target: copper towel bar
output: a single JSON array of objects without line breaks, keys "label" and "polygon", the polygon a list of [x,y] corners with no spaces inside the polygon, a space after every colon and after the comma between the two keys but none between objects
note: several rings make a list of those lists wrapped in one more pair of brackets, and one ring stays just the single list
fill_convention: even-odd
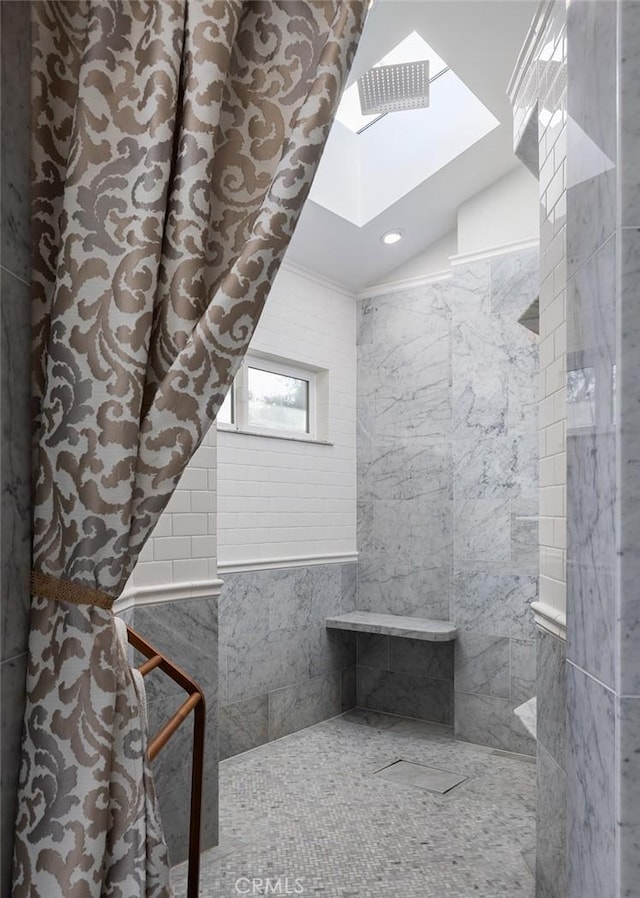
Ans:
[{"label": "copper towel bar", "polygon": [[205,710],[205,696],[200,686],[187,674],[130,627],[127,627],[128,641],[134,648],[148,659],[139,668],[139,672],[144,676],[158,667],[188,693],[188,697],[170,719],[150,741],[148,747],[149,760],[153,760],[190,713],[194,710],[194,732],[192,758],[191,792],[187,889],[186,898],[199,898],[200,838],[204,758]]}]

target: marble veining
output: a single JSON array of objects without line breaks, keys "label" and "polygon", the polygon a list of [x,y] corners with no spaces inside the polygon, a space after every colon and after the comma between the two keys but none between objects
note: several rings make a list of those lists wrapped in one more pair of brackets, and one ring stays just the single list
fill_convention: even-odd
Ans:
[{"label": "marble veining", "polygon": [[521,703],[480,694],[469,694],[456,690],[454,702],[455,712],[455,732],[457,738],[492,746],[498,749],[531,755],[535,755],[535,741],[522,722],[514,713],[515,708]]},{"label": "marble veining", "polygon": [[618,447],[619,464],[623,487],[618,494],[619,528],[619,616],[624,638],[620,643],[619,686],[621,694],[640,695],[640,598],[637,587],[640,576],[640,546],[638,538],[640,523],[638,512],[640,505],[640,419],[638,415],[638,382],[640,375],[640,314],[640,228],[625,228],[620,231],[620,356],[616,385],[621,438]]},{"label": "marble veining", "polygon": [[536,898],[566,898],[567,890],[566,857],[566,774],[542,744],[537,744],[537,777],[536,800],[537,807],[536,878]]},{"label": "marble veining", "polygon": [[617,898],[615,865],[616,833],[616,791],[615,778],[616,756],[615,733],[615,701],[614,694],[569,662],[567,673],[568,736],[567,741],[567,807],[568,879],[567,898]]},{"label": "marble veining", "polygon": [[640,799],[640,697],[623,697],[618,699],[616,712],[619,743],[619,763],[620,775],[617,814],[623,837],[620,849],[620,880],[619,893],[626,898],[637,898],[640,893],[640,821],[639,817]]},{"label": "marble veining", "polygon": [[[529,604],[537,598],[538,502],[537,343],[517,321],[539,292],[538,249],[534,247],[456,266],[449,280],[362,301],[360,305],[358,347],[358,611],[453,620],[461,638],[456,648],[456,675],[461,691],[472,697],[466,705],[473,718],[474,738],[480,738],[484,718],[476,712],[473,696],[495,701],[492,728],[517,729],[518,722],[509,719],[516,704],[531,698],[535,689],[535,657],[533,619]],[[358,671],[367,666],[380,670],[390,663],[388,652],[402,653],[402,640],[366,641],[359,637]],[[417,648],[412,664],[427,651],[427,643]],[[516,732],[509,737],[515,745],[522,734]],[[391,694],[390,677],[384,687]],[[497,741],[487,729],[486,739]]]},{"label": "marble veining", "polygon": [[[616,55],[617,3],[598,2],[594,3],[579,3],[575,8],[567,7],[567,47],[579,48],[567,68],[568,111],[570,118],[569,141],[567,151],[567,174],[568,178],[567,209],[570,225],[567,229],[567,259],[569,276],[588,260],[613,232],[616,224],[616,165],[617,144]],[[585,160],[599,160],[590,168],[585,167]]]},{"label": "marble veining", "polygon": [[616,437],[613,398],[613,373],[616,357],[615,319],[616,313],[615,269],[616,265],[616,240],[612,238],[580,269],[570,283],[568,294],[568,369],[588,366],[594,370],[596,383],[594,402],[593,423],[589,426],[576,427],[577,410],[574,403],[567,402],[567,603],[572,612],[567,629],[567,655],[575,663],[609,686],[614,686],[616,629],[615,590],[618,533],[616,515]]},{"label": "marble veining", "polygon": [[220,751],[228,757],[341,712],[355,705],[356,633],[326,629],[326,616],[354,611],[356,603],[357,563],[323,564],[227,574],[219,601],[220,655]]}]

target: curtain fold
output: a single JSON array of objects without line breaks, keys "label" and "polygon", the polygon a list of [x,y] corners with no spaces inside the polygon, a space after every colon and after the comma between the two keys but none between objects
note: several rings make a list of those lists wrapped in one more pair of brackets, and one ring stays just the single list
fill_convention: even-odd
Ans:
[{"label": "curtain fold", "polygon": [[117,636],[110,606],[122,590],[151,531],[221,405],[245,353],[312,182],[364,22],[365,4],[359,0],[91,2],[53,2],[34,2],[32,82],[34,297],[33,417],[34,423],[34,573],[24,738],[14,861],[14,896],[84,898],[170,895],[169,864],[145,752],[145,723],[140,696]]}]

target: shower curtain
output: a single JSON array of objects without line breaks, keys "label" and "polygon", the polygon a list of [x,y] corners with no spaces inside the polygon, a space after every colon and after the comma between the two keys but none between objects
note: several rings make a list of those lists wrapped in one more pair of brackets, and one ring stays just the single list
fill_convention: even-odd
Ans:
[{"label": "shower curtain", "polygon": [[34,490],[32,604],[25,723],[14,860],[14,898],[133,898],[170,895],[168,858],[144,750],[145,734],[135,686],[115,630],[111,609],[189,460],[212,423],[244,355],[311,184],[361,31],[366,10],[360,0],[154,0],[58,2],[33,3],[33,77]]}]

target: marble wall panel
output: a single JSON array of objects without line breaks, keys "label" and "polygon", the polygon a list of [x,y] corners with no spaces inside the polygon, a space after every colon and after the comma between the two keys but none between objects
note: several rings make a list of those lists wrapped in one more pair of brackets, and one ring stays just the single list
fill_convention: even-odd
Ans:
[{"label": "marble wall panel", "polygon": [[453,683],[449,680],[432,679],[424,677],[359,666],[357,670],[357,703],[358,707],[406,716],[448,725],[453,723],[452,711],[453,707]]},{"label": "marble wall panel", "polygon": [[309,665],[309,637],[308,628],[293,629],[264,634],[256,634],[256,638],[249,642],[227,645],[227,683],[226,694],[228,702],[235,702],[269,692],[293,682],[300,681],[308,677]]},{"label": "marble wall panel", "polygon": [[564,771],[542,745],[538,742],[537,753],[537,786],[536,790],[537,804],[536,873],[536,898],[566,898],[567,890],[566,869],[566,775]]},{"label": "marble wall panel", "polygon": [[514,712],[515,707],[521,703],[488,695],[464,693],[456,690],[454,699],[455,713],[455,728],[456,738],[491,746],[497,749],[531,755],[535,754],[535,742]]},{"label": "marble wall panel", "polygon": [[454,565],[456,570],[474,570],[476,565],[483,571],[485,563],[499,562],[505,565],[509,563],[511,551],[511,504],[509,498],[487,499],[473,499],[459,498],[454,507]]},{"label": "marble wall panel", "polygon": [[504,316],[515,325],[517,320],[536,298],[538,294],[539,276],[539,255],[538,246],[512,253],[506,253],[493,257],[490,261],[490,305],[492,313]]},{"label": "marble wall panel", "polygon": [[616,241],[613,237],[575,274],[568,286],[568,374],[575,370],[577,377],[583,367],[591,369],[595,382],[590,425],[584,424],[576,402],[567,402],[567,597],[572,619],[567,631],[567,654],[570,659],[607,685],[614,686],[616,627],[615,591],[617,526],[616,517],[616,441],[614,396],[616,353],[615,319],[616,313]]},{"label": "marble wall panel", "polygon": [[488,636],[495,635],[507,636],[516,639],[533,639],[535,635],[532,612],[529,605],[537,597],[537,578],[528,576],[503,576],[494,573],[472,572],[461,572],[454,575],[454,592],[453,619],[461,629]]},{"label": "marble wall panel", "polygon": [[619,552],[619,620],[624,637],[619,646],[619,690],[621,694],[640,695],[640,597],[637,587],[640,576],[640,445],[640,417],[638,413],[638,385],[640,374],[640,228],[624,228],[619,231],[620,253],[620,343],[616,382],[619,423],[621,436],[618,447],[618,463],[623,485],[618,494],[619,526],[618,548]]},{"label": "marble wall panel", "polygon": [[616,869],[616,783],[615,694],[570,662],[567,668],[567,700],[568,720],[567,743],[567,898],[617,898]]},{"label": "marble wall panel", "polygon": [[[537,344],[517,320],[538,294],[538,250],[534,247],[455,267],[452,276],[443,282],[362,301],[359,319],[358,398],[359,433],[358,441],[358,609],[441,618],[453,617],[461,632],[455,671],[465,693],[497,697],[513,704],[531,697],[535,682],[534,634],[530,604],[537,596],[537,515],[538,511]],[[358,677],[365,666],[400,673],[385,652],[410,660],[401,639],[377,642],[359,639]],[[406,674],[421,675],[430,659],[425,645],[416,647]],[[384,687],[391,696],[393,678],[385,678]],[[474,715],[475,735],[481,725],[481,715]],[[504,705],[493,714],[504,721]],[[364,699],[359,681],[358,702]]]},{"label": "marble wall panel", "polygon": [[618,697],[616,713],[616,729],[618,736],[619,768],[619,790],[617,798],[617,816],[623,835],[620,847],[620,873],[619,894],[625,898],[638,898],[640,894],[640,736],[640,697]]},{"label": "marble wall panel", "polygon": [[269,709],[268,694],[263,694],[250,699],[230,704],[226,704],[220,707],[220,737],[219,750],[220,760],[236,755],[269,741],[269,730],[268,719]]},{"label": "marble wall panel", "polygon": [[351,666],[354,662],[356,647],[356,634],[350,631],[328,630],[323,620],[310,625],[309,632],[309,676],[314,677],[330,671],[339,670]]},{"label": "marble wall panel", "polygon": [[228,757],[353,707],[355,703],[356,634],[326,629],[325,619],[332,614],[356,610],[357,563],[340,563],[262,570],[227,574],[220,598],[220,747],[224,756]]},{"label": "marble wall panel", "polygon": [[441,439],[417,439],[392,436],[387,438],[379,437],[376,443],[376,454],[368,460],[359,455],[358,470],[358,501],[369,502],[379,500],[414,500],[429,496],[434,499],[451,497],[451,458],[450,443]]},{"label": "marble wall panel", "polygon": [[459,633],[455,645],[455,686],[457,691],[478,694],[491,695],[507,699],[510,698],[510,642],[508,638],[481,634],[474,631],[464,630]]},{"label": "marble wall panel", "polygon": [[625,227],[640,227],[640,160],[638,152],[638,144],[640,140],[640,101],[638,93],[638,79],[640,36],[640,9],[637,0],[622,0],[618,4],[619,25],[618,70],[619,135],[620,223]]},{"label": "marble wall panel", "polygon": [[[212,597],[178,601],[135,608],[128,621],[140,634],[196,680],[205,692],[206,714],[202,834],[202,850],[218,844],[218,725],[219,703],[218,676],[218,598]],[[178,863],[186,858],[189,826],[189,802],[193,729],[188,721],[179,728],[153,762],[153,771],[172,863]],[[168,720],[187,695],[160,671],[153,671],[145,678],[149,715],[149,729],[151,737]]]},{"label": "marble wall panel", "polygon": [[390,638],[386,635],[371,633],[357,633],[357,653],[356,660],[358,666],[363,666],[374,667],[386,670],[389,669],[389,646]]},{"label": "marble wall panel", "polygon": [[469,498],[536,497],[538,471],[537,458],[537,435],[532,434],[520,435],[513,433],[490,435],[477,438],[459,438],[454,441],[452,465],[453,469],[454,498],[462,497]]},{"label": "marble wall panel", "polygon": [[338,670],[315,676],[270,692],[268,697],[269,705],[269,739],[276,739],[328,718],[342,713],[342,672]]},{"label": "marble wall panel", "polygon": [[569,277],[583,265],[614,231],[616,224],[616,165],[617,143],[616,53],[617,3],[579,1],[567,6],[567,39],[569,48],[574,46],[581,59],[571,58],[567,70],[567,99],[570,118],[567,154],[567,214],[570,224],[567,228],[567,268]]},{"label": "marble wall panel", "polygon": [[566,767],[566,720],[567,698],[566,663],[566,642],[554,636],[547,631],[538,628],[537,635],[537,735],[538,743],[543,746],[563,771]]},{"label": "marble wall panel", "polygon": [[512,638],[510,646],[511,655],[510,662],[510,696],[513,701],[524,702],[536,695],[536,639],[521,640]]},{"label": "marble wall panel", "polygon": [[521,498],[512,500],[510,508],[511,518],[510,573],[517,573],[537,576],[539,569],[539,543],[538,500]]},{"label": "marble wall panel", "polygon": [[454,672],[454,647],[452,643],[433,643],[415,639],[389,637],[389,651],[388,670],[398,673],[405,673],[428,678],[453,680]]},{"label": "marble wall panel", "polygon": [[346,712],[354,708],[357,703],[357,668],[354,666],[342,669],[342,682],[341,711]]}]

